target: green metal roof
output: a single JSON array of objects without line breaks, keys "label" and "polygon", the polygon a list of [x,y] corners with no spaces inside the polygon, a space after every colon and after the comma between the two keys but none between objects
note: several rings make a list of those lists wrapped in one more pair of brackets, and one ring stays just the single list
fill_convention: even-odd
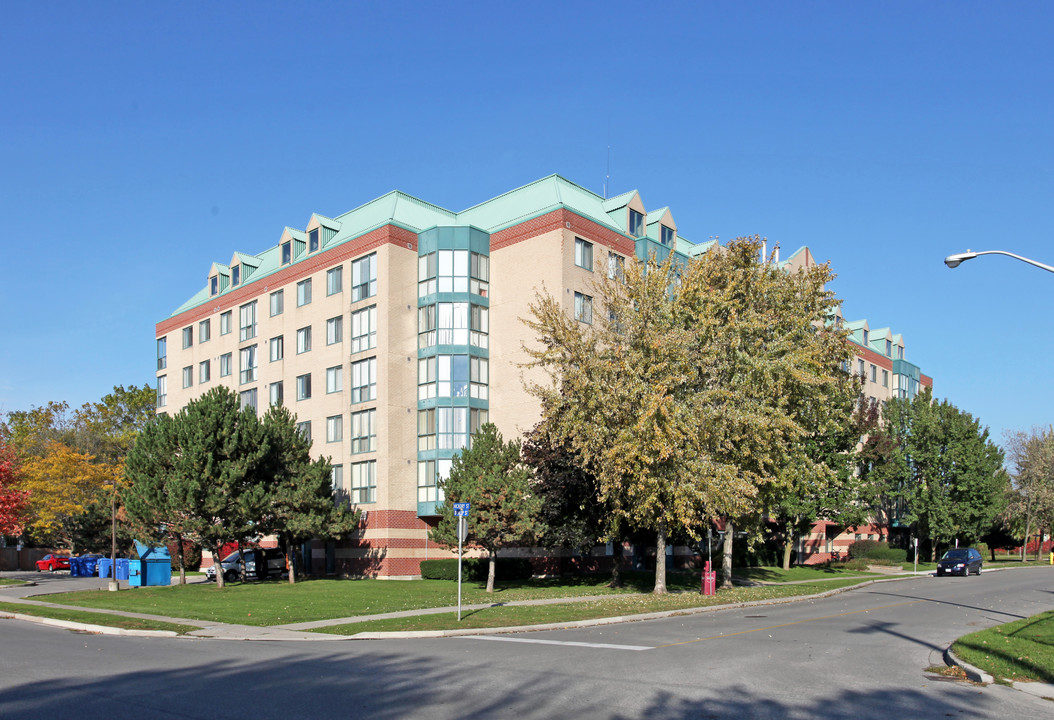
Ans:
[{"label": "green metal roof", "polygon": [[[310,219],[335,232],[325,245],[327,249],[389,224],[394,224],[418,233],[436,226],[472,226],[491,233],[558,209],[565,208],[625,236],[625,213],[620,211],[639,193],[635,190],[607,199],[558,175],[553,174],[459,212],[454,212],[399,191],[392,191],[335,218],[330,218],[314,213]],[[235,253],[239,261],[257,269],[238,286],[258,281],[281,268],[280,248],[276,245],[257,254]],[[714,241],[697,246],[678,235],[675,251],[683,255],[690,256],[709,250]],[[207,286],[177,308],[173,315],[183,312],[210,299]],[[308,235],[302,230],[286,226],[284,233],[298,241],[306,241]],[[227,266],[215,262],[210,272],[230,273]],[[647,214],[648,218],[661,218],[668,207]],[[293,259],[294,264],[309,256],[305,254]]]}]

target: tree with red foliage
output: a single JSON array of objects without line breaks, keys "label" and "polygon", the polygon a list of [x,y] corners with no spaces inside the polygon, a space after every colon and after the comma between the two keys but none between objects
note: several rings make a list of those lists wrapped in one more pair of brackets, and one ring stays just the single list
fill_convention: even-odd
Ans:
[{"label": "tree with red foliage", "polygon": [[0,438],[0,536],[15,536],[20,535],[23,529],[27,514],[29,493],[19,489],[21,482],[21,474],[15,453],[6,443],[3,438]]}]

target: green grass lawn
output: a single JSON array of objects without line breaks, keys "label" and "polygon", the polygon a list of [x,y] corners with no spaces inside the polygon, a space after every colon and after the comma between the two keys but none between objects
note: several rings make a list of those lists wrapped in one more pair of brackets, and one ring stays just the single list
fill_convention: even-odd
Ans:
[{"label": "green grass lawn", "polygon": [[556,605],[518,606],[504,606],[462,611],[462,621],[458,622],[456,612],[377,620],[318,628],[315,632],[344,635],[354,635],[366,632],[419,631],[487,628],[570,622],[581,620],[632,615],[663,611],[688,610],[694,608],[818,593],[858,583],[860,578],[845,578],[839,580],[806,584],[741,587],[720,591],[714,596],[703,596],[696,592],[681,592],[662,596],[644,595],[622,596]]},{"label": "green grass lawn", "polygon": [[[59,604],[129,611],[202,621],[265,626],[438,607],[448,607],[457,605],[457,582],[434,580],[405,581],[321,579],[302,581],[294,585],[282,582],[231,584],[221,591],[209,582],[180,586],[139,588],[122,592],[92,591],[48,595],[48,600]],[[538,579],[501,583],[493,594],[486,593],[483,584],[469,583],[463,584],[463,605],[563,597],[610,596],[623,602],[606,605],[589,602],[550,606],[542,623],[691,606],[739,601],[739,592],[749,592],[752,599],[814,593],[861,581],[858,576],[810,585],[769,586],[723,591],[716,600],[699,595],[699,576],[696,572],[668,574],[668,588],[677,594],[656,598],[647,595],[639,603],[633,599],[651,591],[654,579],[650,573],[624,573],[625,586],[620,589],[607,588],[608,576],[603,575],[576,579]],[[527,616],[537,611],[514,610]],[[481,615],[473,622],[483,622],[487,616]]]},{"label": "green grass lawn", "polygon": [[26,581],[14,579],[8,578],[0,578],[0,586],[11,585],[24,585]]},{"label": "green grass lawn", "polygon": [[201,628],[195,626],[143,619],[124,617],[106,614],[57,608],[39,607],[25,605],[18,603],[8,603],[0,602],[0,610],[14,613],[74,622],[133,630],[155,630],[172,631],[182,635]]},{"label": "green grass lawn", "polygon": [[1054,682],[1054,611],[1048,611],[1037,615],[962,637],[953,644],[953,650],[958,657],[990,674],[998,680]]}]

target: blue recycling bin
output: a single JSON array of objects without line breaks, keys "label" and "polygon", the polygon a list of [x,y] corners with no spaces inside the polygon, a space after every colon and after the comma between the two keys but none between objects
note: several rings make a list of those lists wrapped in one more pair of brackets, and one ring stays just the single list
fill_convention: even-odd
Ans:
[{"label": "blue recycling bin", "polygon": [[108,558],[100,558],[97,563],[97,573],[100,578],[105,578],[110,576],[111,572],[111,560]]},{"label": "blue recycling bin", "polygon": [[90,556],[88,557],[80,558],[85,576],[95,576],[97,572],[97,566],[100,558],[96,556]]},{"label": "blue recycling bin", "polygon": [[70,577],[86,577],[88,574],[85,569],[84,559],[79,557],[70,557]]},{"label": "blue recycling bin", "polygon": [[118,580],[129,580],[129,560],[120,558],[116,559],[115,564],[115,573],[111,573],[111,561],[107,558],[103,558],[98,561],[98,566],[99,577],[109,577],[114,576]]}]

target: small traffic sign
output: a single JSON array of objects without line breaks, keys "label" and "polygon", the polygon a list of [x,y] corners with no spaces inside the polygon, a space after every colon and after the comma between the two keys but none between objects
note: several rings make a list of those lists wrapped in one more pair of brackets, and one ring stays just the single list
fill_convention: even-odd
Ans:
[{"label": "small traffic sign", "polygon": [[470,503],[453,503],[455,517],[468,517],[469,513]]}]

